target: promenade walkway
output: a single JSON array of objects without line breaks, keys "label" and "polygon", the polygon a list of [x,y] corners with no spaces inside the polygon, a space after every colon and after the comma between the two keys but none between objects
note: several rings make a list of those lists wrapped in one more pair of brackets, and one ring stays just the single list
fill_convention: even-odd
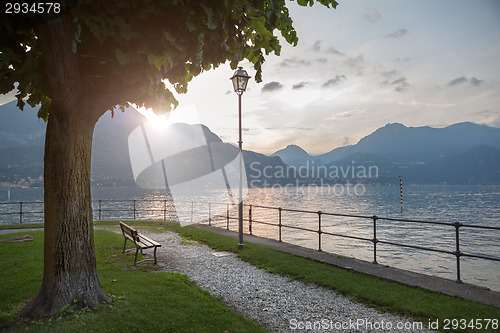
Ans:
[{"label": "promenade walkway", "polygon": [[[351,269],[358,272],[378,277],[383,279],[400,283],[414,287],[419,287],[451,296],[455,296],[485,304],[500,307],[500,292],[494,291],[487,288],[465,283],[458,283],[453,280],[417,273],[360,260],[349,258],[341,257],[291,244],[245,234],[244,241],[254,243],[298,256],[311,259],[346,269]],[[237,239],[238,233],[224,229],[212,227],[205,225],[194,225],[199,228]]]},{"label": "promenade walkway", "polygon": [[[326,332],[339,331],[360,332],[373,331],[385,324],[383,331],[392,332],[429,332],[425,327],[428,323],[383,312],[353,301],[348,297],[315,285],[292,280],[284,276],[269,273],[237,258],[236,254],[228,252],[219,252],[193,241],[183,240],[177,233],[171,232],[151,233],[144,229],[143,233],[161,243],[162,247],[158,253],[158,265],[161,270],[185,274],[198,285],[239,312],[254,320],[271,332],[289,332],[313,325],[318,327],[311,332]],[[451,280],[419,274],[353,259],[338,257],[330,254],[255,236],[245,235],[245,241],[261,245],[298,256],[371,275],[412,286],[425,288],[445,294],[464,298],[495,306],[500,307],[500,293],[467,284],[459,284]],[[238,233],[204,225],[195,225],[196,227],[230,237],[237,238]],[[100,227],[100,228],[120,233],[119,227]],[[9,232],[21,232],[27,230],[17,229]]]}]

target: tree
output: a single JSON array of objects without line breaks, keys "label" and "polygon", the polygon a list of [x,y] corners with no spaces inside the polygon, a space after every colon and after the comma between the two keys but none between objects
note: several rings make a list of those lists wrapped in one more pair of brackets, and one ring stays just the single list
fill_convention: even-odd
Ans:
[{"label": "tree", "polygon": [[[167,111],[178,103],[162,81],[167,79],[178,93],[186,93],[188,83],[194,76],[228,61],[233,69],[245,58],[252,62],[256,71],[256,80],[261,82],[261,67],[267,54],[272,53],[279,55],[281,46],[274,31],[279,31],[286,42],[296,46],[298,40],[284,0],[246,0],[240,1],[218,0],[146,0],[136,1],[114,0],[67,0],[62,2],[59,13],[53,8],[51,17],[46,6],[44,13],[34,12],[4,15],[0,23],[0,93],[4,94],[17,88],[18,106],[22,111],[25,101],[32,106],[41,104],[38,116],[47,121],[44,166],[44,191],[45,233],[43,282],[38,294],[26,307],[24,314],[33,317],[45,314],[54,315],[64,306],[78,300],[78,304],[92,306],[112,300],[102,291],[97,275],[93,236],[90,177],[92,137],[94,126],[101,115],[118,105],[123,108],[130,102]],[[337,7],[335,0],[319,0],[323,5]],[[299,5],[312,6],[315,0],[297,0]]]}]

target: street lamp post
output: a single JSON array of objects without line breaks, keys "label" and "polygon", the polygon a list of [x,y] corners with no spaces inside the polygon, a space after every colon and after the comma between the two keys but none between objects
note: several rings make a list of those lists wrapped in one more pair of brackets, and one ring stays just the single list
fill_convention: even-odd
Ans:
[{"label": "street lamp post", "polygon": [[238,223],[239,240],[238,249],[243,249],[244,246],[243,241],[243,209],[242,186],[242,123],[241,100],[241,95],[245,92],[247,85],[248,81],[250,77],[247,73],[242,67],[238,67],[238,68],[230,79],[232,80],[234,90],[238,96],[239,118],[239,142],[238,140],[239,148],[239,200],[238,198],[239,206],[239,225]]}]

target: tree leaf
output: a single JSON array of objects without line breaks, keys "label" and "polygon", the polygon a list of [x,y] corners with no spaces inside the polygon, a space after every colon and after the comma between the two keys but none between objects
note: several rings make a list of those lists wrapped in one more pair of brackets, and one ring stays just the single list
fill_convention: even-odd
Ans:
[{"label": "tree leaf", "polygon": [[120,65],[124,65],[129,63],[130,61],[130,53],[126,53],[121,50],[122,49],[116,48],[115,50],[115,54],[118,61]]}]

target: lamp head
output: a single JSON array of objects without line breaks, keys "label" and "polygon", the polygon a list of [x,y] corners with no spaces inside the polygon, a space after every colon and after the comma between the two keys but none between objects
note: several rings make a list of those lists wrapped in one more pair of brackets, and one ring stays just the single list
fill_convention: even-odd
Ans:
[{"label": "lamp head", "polygon": [[230,79],[232,80],[234,91],[239,95],[243,94],[243,92],[245,92],[247,86],[248,80],[251,78],[248,74],[242,67],[238,67],[238,68]]}]

